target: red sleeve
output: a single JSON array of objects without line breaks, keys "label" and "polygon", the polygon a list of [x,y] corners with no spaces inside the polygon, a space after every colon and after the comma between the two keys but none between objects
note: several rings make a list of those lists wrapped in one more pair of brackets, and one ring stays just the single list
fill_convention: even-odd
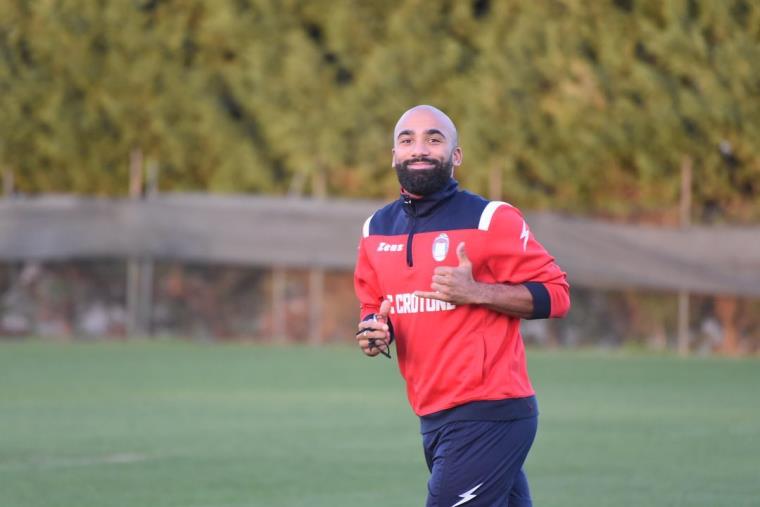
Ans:
[{"label": "red sleeve", "polygon": [[360,319],[363,320],[370,314],[376,313],[379,309],[380,303],[383,298],[374,268],[369,261],[366,251],[365,239],[363,237],[359,243],[357,259],[354,275],[354,287],[356,295],[360,303]]},{"label": "red sleeve", "polygon": [[564,317],[570,308],[569,286],[566,279],[566,275],[556,263],[554,259],[536,239],[519,210],[506,204],[498,207],[494,212],[487,230],[489,234],[488,248],[489,252],[488,266],[498,282],[525,285],[534,297],[534,313],[532,318]]}]

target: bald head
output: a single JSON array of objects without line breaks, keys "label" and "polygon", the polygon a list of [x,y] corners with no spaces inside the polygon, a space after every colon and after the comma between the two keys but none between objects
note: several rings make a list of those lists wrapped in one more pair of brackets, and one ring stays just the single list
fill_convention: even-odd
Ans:
[{"label": "bald head", "polygon": [[455,125],[448,116],[437,108],[427,105],[418,105],[405,112],[398,121],[394,130],[394,137],[392,165],[396,170],[401,185],[406,193],[419,196],[429,195],[445,187],[450,182],[455,170],[462,163],[462,151],[458,144],[458,136]]},{"label": "bald head", "polygon": [[415,127],[421,124],[430,127],[426,130],[436,129],[443,134],[450,145],[454,147],[458,146],[458,134],[455,126],[453,122],[445,113],[433,106],[429,105],[416,105],[402,114],[394,129],[394,144],[402,132],[415,129],[409,127]]}]

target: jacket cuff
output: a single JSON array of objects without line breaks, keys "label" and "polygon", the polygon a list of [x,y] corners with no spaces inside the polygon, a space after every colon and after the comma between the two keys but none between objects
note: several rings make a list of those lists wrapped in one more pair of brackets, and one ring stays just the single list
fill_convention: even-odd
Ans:
[{"label": "jacket cuff", "polygon": [[529,319],[529,320],[538,319],[545,319],[550,317],[551,313],[551,299],[549,293],[544,284],[537,282],[527,282],[522,284],[528,289],[532,296],[533,300],[533,312]]}]

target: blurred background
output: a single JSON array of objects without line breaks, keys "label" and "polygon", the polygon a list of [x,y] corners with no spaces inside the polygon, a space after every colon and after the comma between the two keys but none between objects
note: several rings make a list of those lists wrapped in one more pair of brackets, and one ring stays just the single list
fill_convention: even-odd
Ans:
[{"label": "blurred background", "polygon": [[463,187],[525,210],[535,233],[567,271],[573,288],[574,309],[565,321],[530,323],[523,328],[528,343],[556,347],[584,345],[628,346],[693,353],[757,354],[760,349],[760,38],[760,5],[750,0],[701,1],[697,0],[390,1],[140,0],[116,1],[0,1],[0,169],[4,185],[0,209],[0,336],[4,339],[107,340],[138,336],[174,336],[197,340],[350,342],[358,310],[350,281],[360,225],[375,208],[397,196],[398,186],[390,164],[391,130],[400,113],[414,104],[431,103],[446,111],[458,125],[466,162],[456,175]]},{"label": "blurred background", "polygon": [[399,196],[391,163],[392,129],[401,112],[418,103],[433,104],[448,113],[458,125],[465,162],[455,175],[464,188],[520,207],[534,232],[568,274],[574,306],[565,320],[523,322],[530,371],[541,405],[541,428],[526,466],[537,506],[758,506],[760,440],[760,67],[760,1],[749,0],[0,0],[0,505],[11,507],[248,507],[421,506],[426,493],[427,470],[420,449],[418,422],[408,407],[395,361],[365,358],[352,343],[359,310],[351,279],[361,225],[379,206]]}]

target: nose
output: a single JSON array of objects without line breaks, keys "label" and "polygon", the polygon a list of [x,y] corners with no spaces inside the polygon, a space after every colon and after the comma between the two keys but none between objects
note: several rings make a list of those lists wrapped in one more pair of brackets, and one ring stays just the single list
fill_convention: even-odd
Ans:
[{"label": "nose", "polygon": [[422,139],[415,142],[411,155],[416,158],[428,156],[430,153],[429,147],[427,143],[424,139]]}]

